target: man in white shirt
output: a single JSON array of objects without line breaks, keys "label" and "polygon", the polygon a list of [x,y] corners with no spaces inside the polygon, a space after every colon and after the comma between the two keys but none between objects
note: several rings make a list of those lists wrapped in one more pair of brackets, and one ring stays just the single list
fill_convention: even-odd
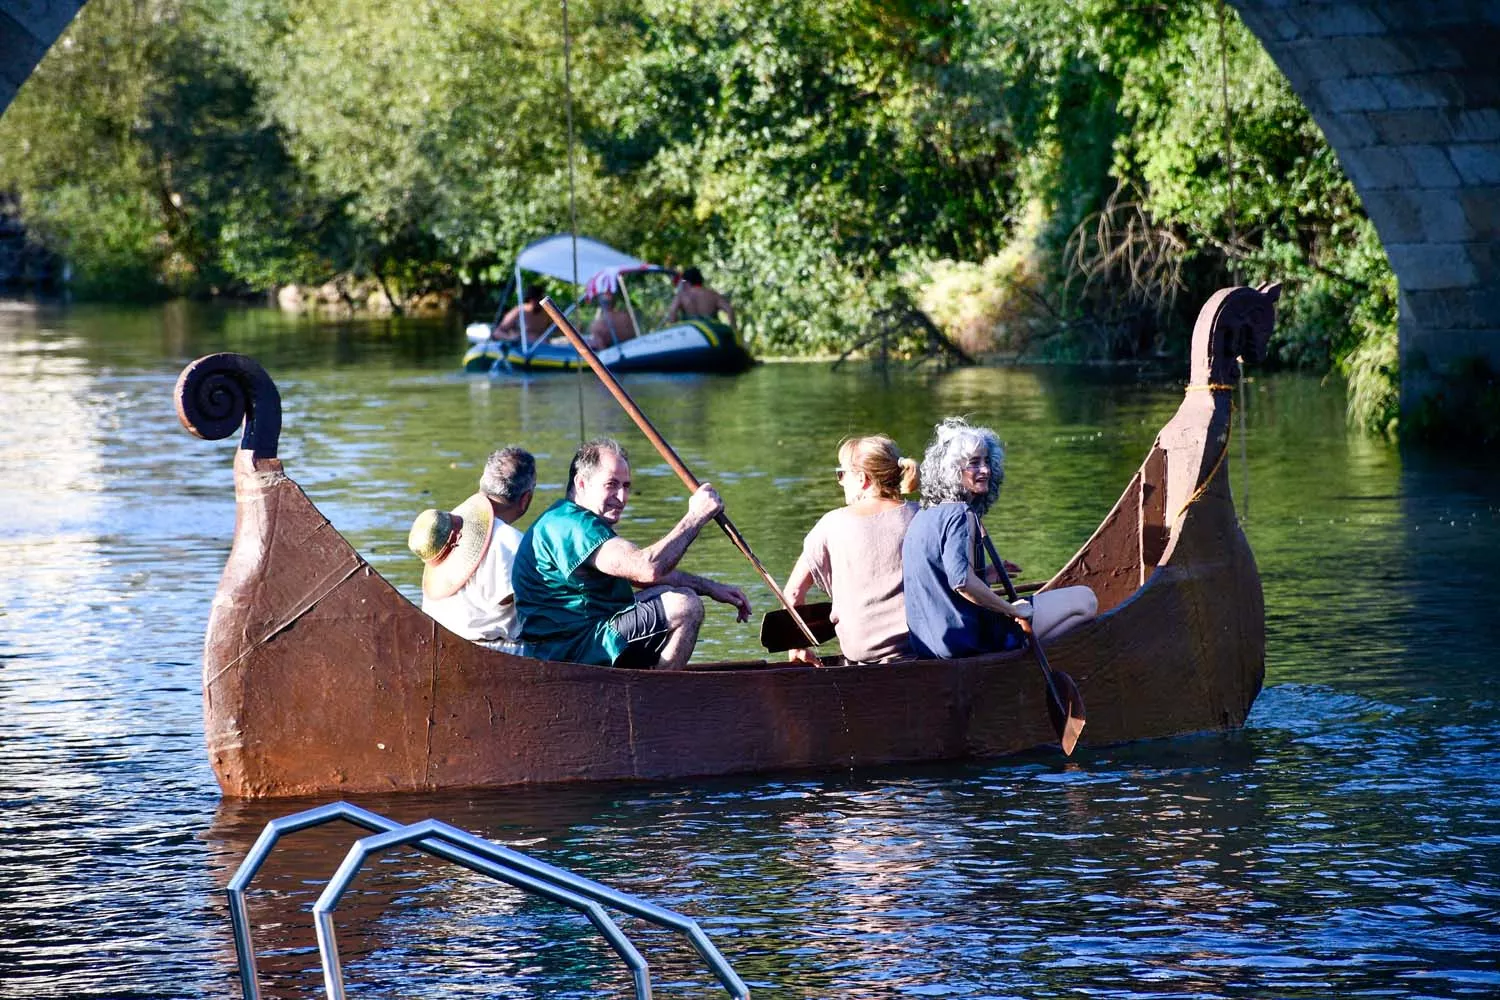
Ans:
[{"label": "man in white shirt", "polygon": [[511,524],[525,514],[533,497],[536,476],[534,456],[519,447],[506,447],[490,454],[479,483],[480,489],[451,512],[428,510],[417,517],[408,539],[409,546],[424,562],[422,610],[444,627],[465,638],[502,651],[520,654],[519,631],[510,571],[523,534]]}]

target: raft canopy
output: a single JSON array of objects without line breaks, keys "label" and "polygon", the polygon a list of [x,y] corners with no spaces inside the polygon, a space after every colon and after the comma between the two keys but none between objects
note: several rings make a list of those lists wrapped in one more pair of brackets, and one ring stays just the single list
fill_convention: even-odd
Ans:
[{"label": "raft canopy", "polygon": [[535,241],[524,248],[517,257],[516,266],[518,285],[521,271],[528,271],[580,285],[601,271],[633,269],[645,267],[646,263],[596,240],[581,236],[577,237],[577,268],[575,277],[573,250],[574,238],[568,234],[558,234]]}]

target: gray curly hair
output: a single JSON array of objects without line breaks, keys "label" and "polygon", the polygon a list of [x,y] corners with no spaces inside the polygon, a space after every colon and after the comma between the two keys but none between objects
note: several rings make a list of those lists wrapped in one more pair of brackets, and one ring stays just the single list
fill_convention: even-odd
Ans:
[{"label": "gray curly hair", "polygon": [[536,470],[534,457],[527,450],[517,447],[507,447],[492,452],[489,456],[479,482],[479,489],[488,496],[503,503],[513,503],[527,492],[535,490]]},{"label": "gray curly hair", "polygon": [[[989,428],[972,426],[963,417],[950,417],[935,426],[933,437],[924,455],[920,470],[922,506],[927,507],[946,502],[965,502],[982,518],[998,499],[1001,484],[1004,477],[1004,450],[995,432]],[[988,492],[980,497],[972,494],[963,487],[963,473],[969,460],[981,448],[986,450],[991,471],[991,477]]]}]

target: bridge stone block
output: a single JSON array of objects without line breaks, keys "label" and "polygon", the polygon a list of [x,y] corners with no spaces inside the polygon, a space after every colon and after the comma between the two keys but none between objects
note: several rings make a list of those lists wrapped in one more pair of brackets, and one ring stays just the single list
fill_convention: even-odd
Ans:
[{"label": "bridge stone block", "polygon": [[1476,237],[1485,236],[1493,238],[1495,234],[1500,233],[1500,185],[1481,186],[1473,185],[1466,188],[1459,193],[1459,203]]},{"label": "bridge stone block", "polygon": [[1456,132],[1451,115],[1435,115],[1429,110],[1399,109],[1369,113],[1364,117],[1380,142],[1389,145],[1400,145],[1446,143],[1454,140]]},{"label": "bridge stone block", "polygon": [[1412,242],[1386,245],[1387,254],[1403,289],[1417,291],[1468,287],[1478,282],[1467,244],[1456,243]]},{"label": "bridge stone block", "polygon": [[[1400,42],[1385,35],[1375,35],[1352,41],[1346,45],[1343,55],[1345,63],[1351,75],[1373,77],[1388,74],[1400,74],[1412,72],[1417,68],[1416,62],[1409,56]],[[1311,40],[1311,44],[1322,45],[1322,40]]]},{"label": "bridge stone block", "polygon": [[1462,105],[1463,87],[1451,73],[1410,73],[1399,75],[1374,77],[1375,84],[1387,106],[1392,109],[1445,108]]},{"label": "bridge stone block", "polygon": [[1373,79],[1361,77],[1338,77],[1317,82],[1316,89],[1321,103],[1331,112],[1338,113],[1387,110],[1388,105],[1381,89]]},{"label": "bridge stone block", "polygon": [[1378,14],[1367,6],[1356,3],[1329,3],[1325,4],[1306,4],[1309,10],[1299,18],[1312,34],[1322,38],[1332,38],[1346,36],[1371,36],[1382,35],[1387,32],[1387,26]]},{"label": "bridge stone block", "polygon": [[1408,189],[1420,187],[1418,176],[1402,147],[1390,146],[1373,146],[1343,158],[1346,172],[1357,187],[1365,190]]},{"label": "bridge stone block", "polygon": [[1377,230],[1386,244],[1438,243],[1464,243],[1480,239],[1485,230],[1470,214],[1462,201],[1453,198],[1450,192],[1413,189],[1389,189],[1369,192],[1365,198],[1365,207],[1373,219],[1378,219]]},{"label": "bridge stone block", "polygon": [[1487,313],[1487,303],[1500,295],[1500,282],[1467,288],[1424,291],[1408,291],[1404,296],[1410,320],[1426,328],[1439,329],[1463,329],[1470,330],[1482,327]]},{"label": "bridge stone block", "polygon": [[1329,145],[1345,159],[1350,151],[1384,142],[1375,123],[1377,112],[1314,116]]},{"label": "bridge stone block", "polygon": [[1441,147],[1434,145],[1407,145],[1399,148],[1407,160],[1416,179],[1417,185],[1423,188],[1457,188],[1461,183],[1459,174],[1446,151]]},{"label": "bridge stone block", "polygon": [[1295,65],[1293,71],[1283,67],[1283,73],[1295,71],[1310,80],[1346,80],[1356,75],[1340,53],[1330,49],[1319,39],[1311,37],[1300,37],[1287,43],[1284,57]]},{"label": "bridge stone block", "polygon": [[1491,185],[1500,184],[1500,141],[1495,142],[1463,144],[1454,146],[1451,152],[1453,162],[1465,185]]},{"label": "bridge stone block", "polygon": [[1452,116],[1454,141],[1473,142],[1493,141],[1500,138],[1500,107],[1491,108],[1465,109]]}]

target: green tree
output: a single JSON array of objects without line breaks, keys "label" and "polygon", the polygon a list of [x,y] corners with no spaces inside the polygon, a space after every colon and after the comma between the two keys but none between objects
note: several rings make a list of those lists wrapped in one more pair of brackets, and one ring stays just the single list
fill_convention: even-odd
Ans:
[{"label": "green tree", "polygon": [[763,350],[831,349],[854,337],[899,274],[901,262],[916,254],[981,254],[1000,245],[1013,195],[1016,151],[983,102],[964,92],[952,68],[954,44],[966,30],[965,4],[720,0],[689,6],[649,0],[642,5],[640,56],[623,64],[603,86],[601,127],[588,137],[608,170],[626,178],[657,224],[647,238],[653,254],[670,259],[705,259],[743,305],[749,329]]}]

